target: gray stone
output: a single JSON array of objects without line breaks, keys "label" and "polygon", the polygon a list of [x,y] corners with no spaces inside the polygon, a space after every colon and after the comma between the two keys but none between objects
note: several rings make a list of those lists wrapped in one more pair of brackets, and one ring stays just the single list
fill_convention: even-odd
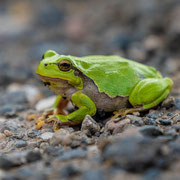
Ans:
[{"label": "gray stone", "polygon": [[87,151],[82,149],[83,148],[76,148],[78,149],[74,149],[66,152],[65,153],[57,159],[62,160],[67,160],[77,158],[85,158],[87,155]]},{"label": "gray stone", "polygon": [[118,120],[117,122],[118,119],[114,120],[116,119],[112,119],[108,121],[107,122],[105,126],[105,127],[104,131],[107,132],[111,132],[113,134],[121,133],[130,125],[131,121],[129,118],[124,118],[126,119],[119,119],[119,122]]},{"label": "gray stone", "polygon": [[37,136],[39,132],[37,129],[34,129],[30,130],[27,134],[28,137],[33,138]]},{"label": "gray stone", "polygon": [[171,121],[169,120],[163,119],[159,119],[160,124],[166,126],[171,125]]},{"label": "gray stone", "polygon": [[8,170],[12,168],[20,166],[25,163],[25,153],[21,153],[17,152],[19,153],[13,153],[9,156],[10,155],[1,154],[0,157],[0,168],[6,170]]},{"label": "gray stone", "polygon": [[82,178],[80,179],[85,180],[106,180],[107,179],[105,175],[105,172],[102,170],[90,170],[88,171],[87,171],[82,174]]},{"label": "gray stone", "polygon": [[175,105],[175,98],[172,96],[167,97],[162,103],[161,106],[167,108],[169,108]]},{"label": "gray stone", "polygon": [[156,125],[156,121],[152,118],[148,118],[146,119],[145,120],[145,124],[148,125]]},{"label": "gray stone", "polygon": [[42,134],[41,133],[40,138],[45,141],[46,141],[50,139],[51,139],[54,134],[55,133],[50,132],[46,132]]},{"label": "gray stone", "polygon": [[60,177],[65,178],[71,178],[76,175],[79,174],[79,170],[78,170],[72,165],[68,165],[68,166],[61,168],[60,173]]},{"label": "gray stone", "polygon": [[18,141],[15,143],[16,148],[20,148],[25,147],[28,145],[26,141],[22,140]]},{"label": "gray stone", "polygon": [[144,125],[144,122],[141,117],[136,116],[132,115],[126,115],[126,117],[130,119],[132,123],[133,124],[137,126],[141,126]]},{"label": "gray stone", "polygon": [[90,136],[94,135],[98,132],[100,131],[100,127],[99,125],[91,116],[87,115],[86,116],[83,121],[81,127],[81,131],[86,131],[86,134]]},{"label": "gray stone", "polygon": [[59,130],[55,132],[50,140],[50,144],[54,145],[58,145],[60,144],[65,145],[69,145],[71,142],[71,136],[69,131],[65,129],[60,128],[62,129],[59,129]]},{"label": "gray stone", "polygon": [[163,135],[163,134],[162,130],[155,126],[151,125],[147,125],[147,126],[140,127],[139,130],[142,134],[147,136],[156,137],[162,135]]},{"label": "gray stone", "polygon": [[26,159],[28,163],[37,161],[42,159],[41,153],[37,151],[29,151],[26,156]]},{"label": "gray stone", "polygon": [[153,119],[157,119],[158,117],[158,116],[152,113],[150,113],[146,116]]},{"label": "gray stone", "polygon": [[176,99],[175,100],[175,106],[179,111],[180,109],[180,98]]},{"label": "gray stone", "polygon": [[[169,160],[162,156],[164,155],[159,156],[159,152],[161,152],[162,143],[160,143],[151,138],[145,137],[133,136],[130,136],[123,138],[116,141],[108,145],[103,149],[102,158],[106,161],[111,163],[114,164],[114,165],[132,172],[143,172],[147,169],[153,167],[158,167],[163,168],[165,165],[168,166],[170,165]],[[162,160],[163,158],[163,164],[159,164]]]}]

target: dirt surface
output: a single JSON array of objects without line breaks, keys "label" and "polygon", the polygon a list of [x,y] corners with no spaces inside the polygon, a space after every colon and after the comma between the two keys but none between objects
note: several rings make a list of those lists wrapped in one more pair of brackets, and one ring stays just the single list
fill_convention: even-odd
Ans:
[{"label": "dirt surface", "polygon": [[[152,180],[177,180],[180,176],[180,45],[180,4],[178,0],[166,0],[162,1],[150,0],[100,0],[54,1],[35,0],[29,1],[18,0],[10,1],[0,1],[0,130],[0,179],[5,180],[77,179],[95,180],[97,179]],[[112,120],[110,120],[112,115],[100,113],[95,117],[86,116],[81,126],[73,127],[63,127],[54,132],[51,124],[45,124],[41,130],[35,129],[36,120],[47,107],[51,105],[55,95],[47,89],[35,75],[35,70],[44,52],[49,49],[53,49],[62,54],[69,54],[77,56],[96,54],[116,54],[153,66],[162,72],[163,76],[168,76],[173,79],[174,85],[169,98],[155,108],[142,113],[136,113]]]}]

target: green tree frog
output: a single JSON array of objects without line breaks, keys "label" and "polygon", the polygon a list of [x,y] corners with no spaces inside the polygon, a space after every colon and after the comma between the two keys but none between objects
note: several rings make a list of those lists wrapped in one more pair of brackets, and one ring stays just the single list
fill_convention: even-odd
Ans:
[{"label": "green tree frog", "polygon": [[[37,74],[44,83],[47,86],[58,95],[54,107],[56,110],[53,116],[57,120],[63,125],[74,125],[82,122],[82,121],[87,114],[92,116],[96,114],[97,109],[107,112],[112,112],[116,111],[116,116],[120,115],[148,109],[158,105],[161,102],[167,97],[171,89],[173,83],[171,79],[167,77],[163,78],[159,72],[152,67],[144,65],[134,61],[123,58],[119,56],[107,56],[97,55],[81,57],[77,57],[69,55],[61,55],[52,50],[48,50],[44,54],[36,71]],[[68,101],[71,101],[78,109],[69,114],[65,114],[63,110],[66,106]]]}]

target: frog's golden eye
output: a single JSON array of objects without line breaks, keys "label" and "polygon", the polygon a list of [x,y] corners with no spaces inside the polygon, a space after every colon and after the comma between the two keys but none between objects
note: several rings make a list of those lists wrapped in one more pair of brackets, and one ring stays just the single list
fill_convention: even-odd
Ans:
[{"label": "frog's golden eye", "polygon": [[59,63],[59,69],[62,71],[69,71],[71,69],[72,65],[70,61],[66,60],[61,60]]}]

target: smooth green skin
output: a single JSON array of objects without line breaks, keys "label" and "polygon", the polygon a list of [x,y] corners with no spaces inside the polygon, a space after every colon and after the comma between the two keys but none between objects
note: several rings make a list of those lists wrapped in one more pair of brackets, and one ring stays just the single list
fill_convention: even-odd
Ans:
[{"label": "smooth green skin", "polygon": [[[104,92],[106,94],[110,97],[123,96],[123,97],[127,96],[129,97],[129,101],[133,107],[140,106],[144,109],[148,109],[157,105],[167,97],[173,84],[172,80],[169,78],[162,78],[161,74],[156,70],[152,67],[148,66],[117,56],[91,56],[79,57],[60,55],[54,51],[50,50],[45,52],[44,57],[37,68],[36,73],[47,77],[63,79],[68,81],[68,83],[80,90],[72,95],[71,99],[74,104],[80,108],[67,116],[61,115],[55,115],[59,120],[65,122],[69,120],[75,122],[82,121],[87,114],[92,115],[96,114],[96,107],[94,102],[86,95],[81,92],[83,88],[83,83],[82,79],[74,74],[74,69],[65,72],[60,70],[57,65],[60,61],[65,59],[70,61],[72,65],[88,77],[94,81],[100,92]],[[56,103],[61,99],[59,98]],[[46,63],[49,66],[45,66]]]}]

